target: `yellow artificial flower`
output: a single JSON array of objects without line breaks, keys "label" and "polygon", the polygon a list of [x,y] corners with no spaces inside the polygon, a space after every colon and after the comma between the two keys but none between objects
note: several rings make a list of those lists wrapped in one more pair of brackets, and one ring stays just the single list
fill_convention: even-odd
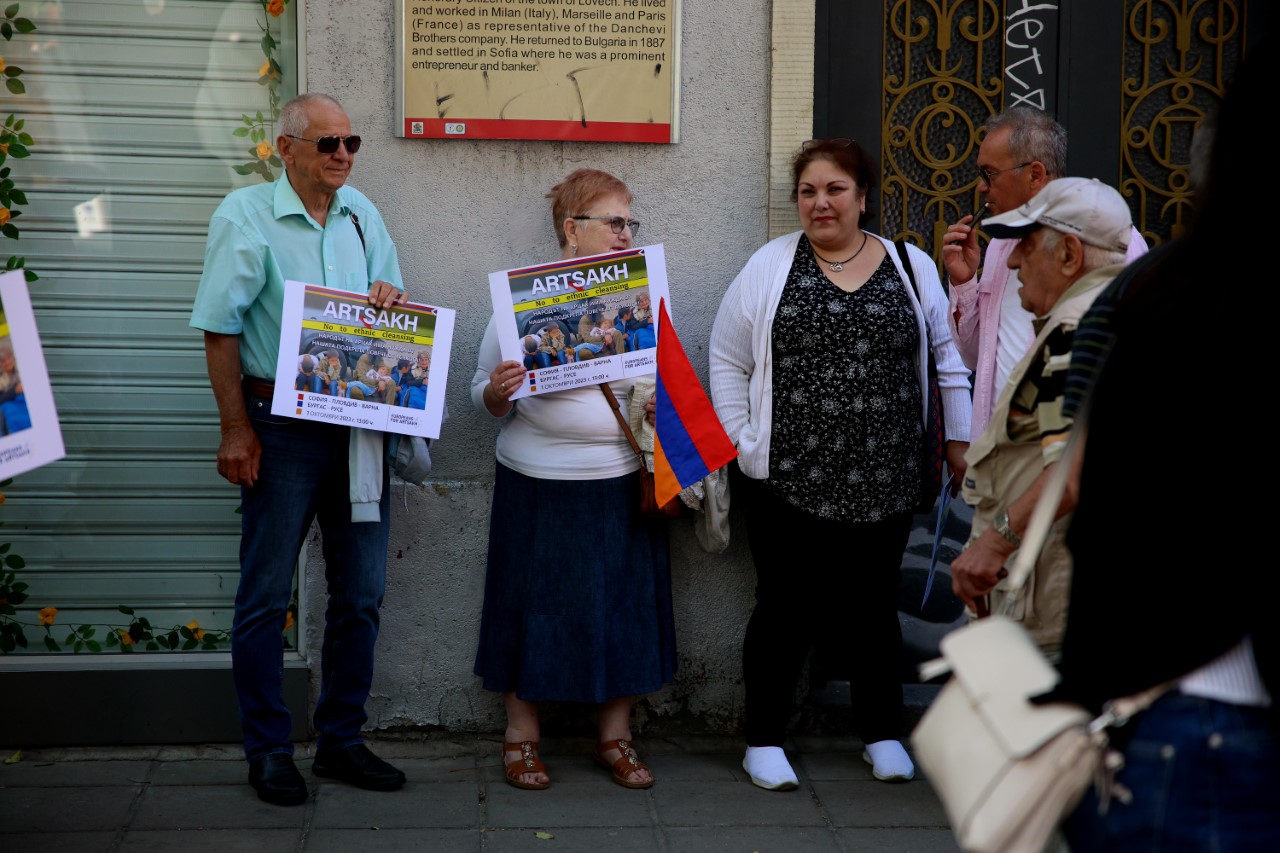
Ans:
[{"label": "yellow artificial flower", "polygon": [[271,68],[270,60],[269,59],[263,63],[258,72],[260,77],[265,76],[270,72]]},{"label": "yellow artificial flower", "polygon": [[38,615],[41,626],[50,626],[54,624],[57,615],[59,611],[56,607],[49,606],[40,610]]},{"label": "yellow artificial flower", "polygon": [[258,143],[256,150],[257,157],[261,160],[267,160],[275,151],[274,147],[269,142],[263,141]]},{"label": "yellow artificial flower", "polygon": [[205,630],[201,629],[198,621],[194,620],[186,625],[186,626],[192,633],[196,640],[202,640],[205,634]]},{"label": "yellow artificial flower", "polygon": [[293,613],[287,610],[286,615],[285,623],[283,631],[287,631],[294,627],[295,623]]},{"label": "yellow artificial flower", "polygon": [[9,143],[0,143],[0,155],[7,155],[9,151]]},{"label": "yellow artificial flower", "polygon": [[11,215],[10,210],[6,207],[0,206],[0,228],[10,221]]},{"label": "yellow artificial flower", "polygon": [[121,645],[126,646],[134,644],[134,641],[128,629],[118,629],[117,632]]},{"label": "yellow artificial flower", "polygon": [[266,7],[266,11],[273,17],[278,17],[284,12],[285,0],[269,0]]},{"label": "yellow artificial flower", "polygon": [[6,67],[5,61],[3,56],[0,56],[0,72],[4,71]]}]

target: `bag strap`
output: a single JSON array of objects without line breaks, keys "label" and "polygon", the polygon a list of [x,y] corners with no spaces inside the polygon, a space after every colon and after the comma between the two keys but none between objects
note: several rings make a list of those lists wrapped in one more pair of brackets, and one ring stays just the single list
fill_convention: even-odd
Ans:
[{"label": "bag strap", "polygon": [[616,419],[623,430],[634,453],[643,460],[643,452],[638,444],[627,420],[622,414],[615,396],[606,382],[598,385],[610,406]]},{"label": "bag strap", "polygon": [[[894,242],[899,258],[906,273],[913,292],[923,312],[923,303],[904,239],[898,239]],[[928,337],[929,329],[926,314],[925,324],[927,361],[929,376],[936,376],[936,368],[932,345]]]},{"label": "bag strap", "polygon": [[356,230],[362,245],[362,249],[367,256],[367,248],[361,226],[357,215],[352,209],[349,213],[350,218]]},{"label": "bag strap", "polygon": [[914,273],[905,244],[905,240],[897,239],[894,242],[899,258],[906,273],[912,289],[915,294],[918,302],[920,299],[919,290]]}]

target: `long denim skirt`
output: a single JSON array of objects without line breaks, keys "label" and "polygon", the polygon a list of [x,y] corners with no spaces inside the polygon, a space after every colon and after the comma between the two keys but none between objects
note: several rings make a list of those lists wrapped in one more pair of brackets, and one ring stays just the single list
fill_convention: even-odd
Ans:
[{"label": "long denim skirt", "polygon": [[479,642],[474,669],[488,691],[513,692],[522,700],[595,703],[653,692],[673,680],[676,658],[667,521],[649,518],[639,512],[639,472],[603,480],[551,480],[528,477],[497,463],[491,516],[486,581]]}]

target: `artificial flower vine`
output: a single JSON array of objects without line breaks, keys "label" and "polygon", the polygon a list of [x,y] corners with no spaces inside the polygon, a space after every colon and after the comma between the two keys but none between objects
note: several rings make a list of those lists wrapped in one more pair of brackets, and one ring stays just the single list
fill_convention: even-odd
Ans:
[{"label": "artificial flower vine", "polygon": [[276,170],[283,167],[274,145],[280,108],[280,91],[284,72],[277,58],[279,27],[277,20],[284,12],[288,0],[259,0],[263,11],[263,18],[259,25],[263,33],[260,44],[265,60],[258,70],[258,84],[267,90],[268,106],[266,111],[258,110],[254,115],[242,114],[242,125],[231,132],[235,137],[249,140],[250,146],[246,149],[250,159],[232,167],[238,175],[258,174],[266,181],[275,181]]}]

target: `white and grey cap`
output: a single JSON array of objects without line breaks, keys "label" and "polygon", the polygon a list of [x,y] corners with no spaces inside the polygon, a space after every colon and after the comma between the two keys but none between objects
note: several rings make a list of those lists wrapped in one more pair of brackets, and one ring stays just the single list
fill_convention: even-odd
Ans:
[{"label": "white and grey cap", "polygon": [[1038,226],[1046,226],[1067,234],[1073,234],[1084,243],[1117,252],[1127,252],[1132,228],[1131,214],[1127,203],[1115,189],[1096,179],[1073,177],[1052,180],[1029,201],[1016,209],[984,219],[981,227],[995,238],[1020,238]]}]

